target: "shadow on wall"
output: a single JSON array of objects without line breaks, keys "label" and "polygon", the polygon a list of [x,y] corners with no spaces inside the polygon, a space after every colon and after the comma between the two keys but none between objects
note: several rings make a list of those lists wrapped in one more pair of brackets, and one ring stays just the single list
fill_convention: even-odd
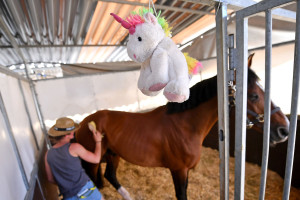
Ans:
[{"label": "shadow on wall", "polygon": [[[45,166],[44,161],[44,157],[46,150],[46,145],[44,141],[43,148],[41,154],[42,155],[40,159],[39,160],[38,167],[39,165],[38,173],[38,177],[40,181],[41,187],[43,191],[43,196],[44,194],[45,199],[54,200],[59,200],[58,195],[58,188],[56,185],[49,182],[46,177]],[[34,193],[33,200],[39,200],[43,199],[43,197],[39,189],[38,184],[36,184]]]},{"label": "shadow on wall", "polygon": [[[246,161],[257,164],[261,166],[262,155],[263,143],[263,134],[259,133],[252,129],[247,130],[246,143]],[[285,168],[287,151],[287,147],[288,141],[278,144],[274,147],[270,147],[269,153],[269,157],[268,168],[276,172],[283,178],[285,174]],[[299,138],[296,137],[296,142],[295,147],[293,168],[292,179],[291,183],[293,187],[300,188],[300,143]],[[205,139],[203,143],[204,146],[209,147],[214,149],[218,149],[218,122],[213,127],[210,132]],[[235,127],[234,120],[231,120],[230,125],[230,156],[234,158],[234,153],[235,135],[234,131]],[[299,130],[300,124],[299,116],[298,115],[297,126],[297,130],[296,134],[299,135],[300,129]],[[234,112],[231,112],[230,116],[234,117]]]}]

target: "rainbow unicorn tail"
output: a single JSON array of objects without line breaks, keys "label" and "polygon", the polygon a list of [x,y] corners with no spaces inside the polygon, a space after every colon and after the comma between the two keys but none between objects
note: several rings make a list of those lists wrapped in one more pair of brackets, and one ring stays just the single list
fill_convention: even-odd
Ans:
[{"label": "rainbow unicorn tail", "polygon": [[202,63],[194,58],[191,57],[187,54],[189,53],[183,53],[186,59],[188,67],[188,70],[190,78],[193,76],[191,75],[194,75],[198,73],[199,72],[199,68],[203,68]]},{"label": "rainbow unicorn tail", "polygon": [[186,60],[189,70],[189,74],[190,78],[193,78],[191,77],[199,72],[199,70],[200,67],[203,68],[202,63],[194,58],[190,57],[188,53],[183,53],[184,56]]}]

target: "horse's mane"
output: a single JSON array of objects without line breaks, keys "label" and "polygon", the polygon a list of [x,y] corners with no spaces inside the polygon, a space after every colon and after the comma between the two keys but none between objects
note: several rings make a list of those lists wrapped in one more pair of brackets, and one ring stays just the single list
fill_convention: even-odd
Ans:
[{"label": "horse's mane", "polygon": [[190,96],[188,100],[183,102],[184,103],[168,102],[166,105],[168,114],[176,113],[186,111],[184,110],[192,109],[198,106],[199,104],[204,102],[208,100],[217,95],[217,76],[214,76],[214,77],[204,80],[196,84],[192,87],[190,89]]},{"label": "horse's mane", "polygon": [[258,79],[259,81],[259,78],[256,74],[252,69],[248,68],[248,88],[253,86],[253,84],[255,84]]},{"label": "horse's mane", "polygon": [[[186,111],[184,110],[192,109],[196,107],[200,104],[207,101],[208,100],[217,95],[217,76],[214,76],[214,77],[204,80],[196,84],[192,87],[190,89],[190,96],[188,100],[182,103],[170,102],[169,101],[166,105],[168,114],[176,113]],[[259,79],[255,72],[249,68],[248,69],[248,87],[252,87],[255,82]]]}]

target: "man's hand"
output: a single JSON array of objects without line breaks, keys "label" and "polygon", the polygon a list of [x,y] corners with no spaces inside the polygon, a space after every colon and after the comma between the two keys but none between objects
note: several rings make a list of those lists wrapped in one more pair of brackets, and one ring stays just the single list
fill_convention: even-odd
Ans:
[{"label": "man's hand", "polygon": [[101,133],[99,131],[95,130],[93,132],[93,137],[95,142],[98,143],[96,142],[101,142],[102,141],[102,137],[103,137]]}]

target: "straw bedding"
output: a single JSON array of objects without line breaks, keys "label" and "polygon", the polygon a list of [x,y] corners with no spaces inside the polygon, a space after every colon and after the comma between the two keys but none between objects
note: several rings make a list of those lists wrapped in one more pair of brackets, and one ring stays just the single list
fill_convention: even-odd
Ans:
[{"label": "straw bedding", "polygon": [[[149,168],[133,165],[121,159],[117,174],[119,181],[129,192],[134,200],[176,200],[175,192],[171,176],[169,170],[164,168]],[[203,147],[201,159],[197,167],[189,172],[189,181],[187,193],[189,200],[214,200],[219,199],[219,154],[217,150]],[[245,200],[251,200],[258,199],[259,194],[260,176],[261,171],[259,166],[254,164],[246,163]],[[267,200],[278,200],[282,199],[283,179],[276,173],[269,170],[267,176],[267,182],[265,198]],[[106,200],[122,200],[122,198],[116,190],[115,190],[105,178],[105,187],[101,191]],[[230,199],[234,199],[234,158],[230,158]],[[300,200],[300,189],[291,188],[290,196],[290,200]],[[105,169],[105,164],[102,164],[103,169]]]}]

